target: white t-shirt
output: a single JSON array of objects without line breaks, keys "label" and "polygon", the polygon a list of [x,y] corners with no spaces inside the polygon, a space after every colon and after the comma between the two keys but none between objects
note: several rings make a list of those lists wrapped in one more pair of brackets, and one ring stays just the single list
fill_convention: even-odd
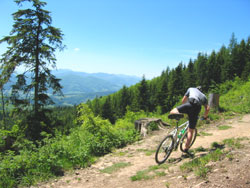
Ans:
[{"label": "white t-shirt", "polygon": [[202,105],[206,105],[207,103],[207,99],[206,97],[199,89],[195,88],[189,88],[185,94],[185,96],[190,97],[188,98],[192,98],[196,100]]}]

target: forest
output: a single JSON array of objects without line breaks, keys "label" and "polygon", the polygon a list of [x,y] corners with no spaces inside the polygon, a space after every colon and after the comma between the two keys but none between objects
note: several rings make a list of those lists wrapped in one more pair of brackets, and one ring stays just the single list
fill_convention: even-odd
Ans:
[{"label": "forest", "polygon": [[246,82],[249,78],[250,68],[250,37],[246,40],[243,39],[238,43],[234,33],[233,33],[228,47],[222,46],[218,52],[213,51],[209,54],[199,53],[196,59],[192,60],[192,59],[186,64],[182,62],[175,68],[171,70],[168,68],[162,72],[161,76],[155,78],[151,80],[147,80],[143,77],[140,83],[128,88],[124,86],[122,89],[114,94],[104,97],[97,98],[87,103],[95,114],[110,120],[113,124],[118,119],[124,116],[127,108],[135,112],[142,110],[146,112],[158,112],[161,114],[168,112],[180,99],[188,88],[191,87],[202,86],[204,93],[214,93],[218,92],[218,85],[225,82],[232,80],[236,77],[238,77]]},{"label": "forest", "polygon": [[[53,106],[53,101],[47,93],[50,88],[54,94],[62,94],[60,82],[51,72],[51,68],[56,66],[55,51],[64,49],[62,30],[52,27],[52,19],[48,11],[42,8],[47,4],[38,0],[29,0],[32,5],[32,9],[19,10],[13,14],[14,24],[10,35],[0,40],[0,44],[5,42],[10,46],[1,57],[0,64],[1,73],[0,77],[1,95],[0,130],[0,187],[6,187],[29,186],[56,176],[62,176],[66,170],[89,166],[100,156],[107,154],[113,149],[122,147],[141,139],[138,133],[134,128],[134,121],[144,117],[157,117],[167,121],[167,114],[171,108],[180,103],[180,100],[187,88],[201,85],[205,93],[217,93],[221,95],[219,112],[227,114],[232,111],[236,113],[249,113],[250,55],[250,37],[238,42],[233,32],[228,46],[222,46],[218,52],[214,51],[209,54],[199,53],[196,59],[191,60],[187,63],[181,62],[176,68],[163,70],[160,76],[148,81],[144,76],[139,83],[130,87],[125,86],[114,94],[98,97],[93,100],[71,107],[62,106],[58,107]],[[19,65],[26,68],[24,72],[17,75],[16,83],[12,84],[12,91],[8,96],[4,91],[4,86]],[[211,113],[209,117],[211,121],[220,117],[217,113]],[[32,75],[31,82],[26,82],[26,73]],[[27,0],[16,0],[18,6]]]}]

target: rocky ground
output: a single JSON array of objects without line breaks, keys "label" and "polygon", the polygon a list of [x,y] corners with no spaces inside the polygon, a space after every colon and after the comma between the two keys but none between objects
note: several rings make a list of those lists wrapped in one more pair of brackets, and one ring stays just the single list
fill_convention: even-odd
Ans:
[{"label": "rocky ground", "polygon": [[[145,139],[121,149],[119,149],[101,158],[94,164],[90,167],[85,169],[79,169],[72,172],[68,172],[64,176],[46,183],[42,183],[33,187],[50,188],[136,188],[199,188],[250,188],[250,114],[244,116],[209,124],[205,127],[197,129],[201,136],[198,136],[195,143],[192,148],[206,148],[206,151],[195,152],[193,157],[185,155],[178,150],[173,152],[166,163],[163,165],[157,165],[154,158],[155,150],[162,139],[168,134],[169,130],[163,130],[155,131],[148,135]],[[223,151],[227,152],[226,156],[215,162],[210,161],[207,165],[209,172],[206,173],[206,177],[201,177],[194,172],[186,172],[181,170],[180,166],[187,162],[208,154],[211,149],[211,144],[215,142],[219,143],[226,139],[241,138],[241,148],[224,147]],[[229,127],[223,131],[218,128],[225,125]]]}]

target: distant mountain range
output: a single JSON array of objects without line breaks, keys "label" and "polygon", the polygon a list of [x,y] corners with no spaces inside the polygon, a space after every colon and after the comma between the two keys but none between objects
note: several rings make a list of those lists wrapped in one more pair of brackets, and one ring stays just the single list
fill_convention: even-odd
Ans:
[{"label": "distant mountain range", "polygon": [[133,76],[121,75],[117,74],[97,73],[93,73],[77,72],[69,70],[56,70],[58,71],[53,71],[52,74],[61,79],[61,82],[60,82],[63,87],[63,94],[82,93],[104,92],[111,91],[116,91],[123,87],[123,85],[130,86],[138,82],[141,78],[140,78]]},{"label": "distant mountain range", "polygon": [[[63,87],[62,91],[64,95],[64,97],[55,96],[51,96],[56,105],[73,105],[78,104],[82,102],[86,102],[89,99],[93,99],[96,97],[108,95],[117,91],[121,89],[124,85],[128,87],[137,83],[142,79],[135,76],[131,76],[118,74],[96,73],[77,72],[75,71],[65,69],[53,70],[51,73],[61,80],[60,82]],[[7,87],[4,89],[9,89],[10,84],[7,84]]]},{"label": "distant mountain range", "polygon": [[118,74],[96,73],[77,72],[70,70],[60,69],[56,71],[53,71],[52,74],[61,79],[61,84],[63,87],[62,92],[63,90],[64,97],[57,97],[53,96],[52,98],[57,105],[71,105],[78,104],[82,102],[87,102],[85,101],[93,99],[96,97],[108,95],[117,91],[121,89],[124,85],[128,87],[137,83],[142,79],[135,76],[131,76]]}]

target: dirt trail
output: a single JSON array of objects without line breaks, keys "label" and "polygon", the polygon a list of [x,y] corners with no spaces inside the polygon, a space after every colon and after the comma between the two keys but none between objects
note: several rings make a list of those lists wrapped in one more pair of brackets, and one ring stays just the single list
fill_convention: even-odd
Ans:
[{"label": "dirt trail", "polygon": [[[190,159],[182,158],[182,154],[179,150],[172,152],[170,159],[181,159],[166,170],[166,175],[147,180],[135,181],[131,181],[131,176],[135,176],[137,172],[147,169],[151,166],[156,165],[154,158],[154,152],[150,155],[147,155],[145,151],[154,151],[161,140],[166,136],[169,130],[160,131],[156,131],[149,135],[143,140],[134,144],[118,150],[101,158],[89,168],[77,170],[66,175],[58,179],[45,184],[41,184],[35,187],[48,188],[100,188],[148,188],[185,187],[250,187],[250,176],[247,172],[250,164],[250,152],[249,148],[242,152],[238,151],[239,155],[237,160],[228,162],[218,167],[214,164],[214,173],[211,173],[211,178],[209,177],[206,181],[202,179],[197,178],[194,174],[190,173],[187,177],[183,178],[179,168],[180,164]],[[226,120],[216,124],[208,124],[207,128],[202,129],[198,129],[198,132],[204,132],[209,133],[210,136],[198,136],[193,148],[197,148],[201,146],[204,148],[209,148],[213,142],[219,142],[227,138],[244,137],[250,137],[250,114],[240,117],[229,120]],[[110,174],[101,172],[100,171],[117,163],[130,163],[130,165]],[[234,171],[237,167],[240,167],[240,162],[244,163],[242,168],[246,168],[246,172],[242,171],[243,174],[236,175]],[[232,127],[226,130],[219,130],[217,127],[221,125],[228,125]],[[226,182],[221,178],[221,174],[225,178]],[[224,174],[219,170],[224,169]],[[228,173],[233,173],[234,175],[228,175]],[[236,173],[240,173],[239,169]],[[239,184],[238,186],[239,181],[243,181]]]}]

